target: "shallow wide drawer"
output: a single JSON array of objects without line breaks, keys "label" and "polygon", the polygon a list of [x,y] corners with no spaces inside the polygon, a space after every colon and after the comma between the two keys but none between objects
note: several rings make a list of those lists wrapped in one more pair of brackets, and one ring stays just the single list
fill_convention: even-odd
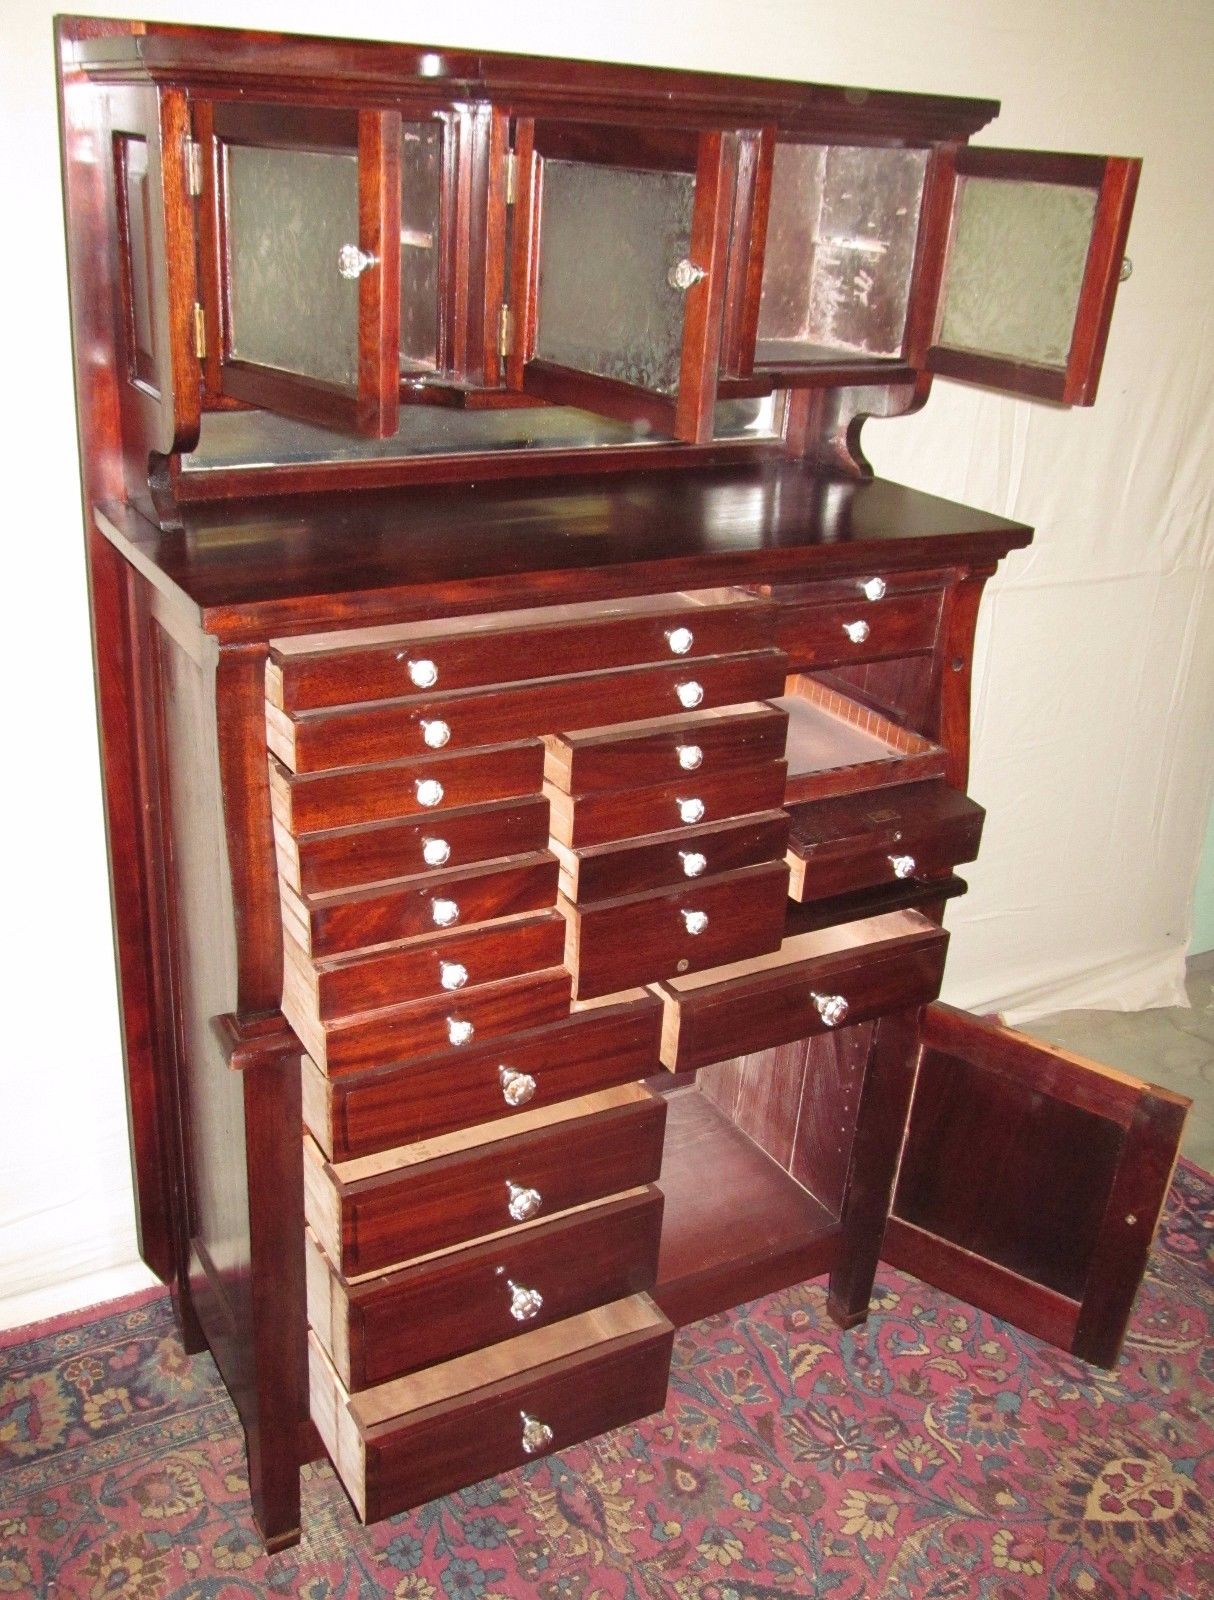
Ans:
[{"label": "shallow wide drawer", "polygon": [[552,838],[571,848],[624,840],[778,808],[783,805],[788,770],[783,760],[774,760],[755,767],[721,771],[708,776],[695,771],[661,785],[618,791],[601,791],[573,797],[545,782],[545,792],[550,804]]},{"label": "shallow wide drawer", "polygon": [[839,1026],[870,1019],[892,1010],[929,1001],[939,994],[948,934],[916,912],[897,912],[790,937],[773,953],[702,974],[669,979],[655,987],[666,1005],[661,1050],[664,1065],[679,1072],[763,1050]]},{"label": "shallow wide drawer", "polygon": [[267,706],[267,738],[270,750],[291,772],[302,773],[424,756],[442,748],[456,752],[491,742],[510,741],[619,720],[658,718],[685,710],[763,699],[781,693],[786,670],[785,657],[773,649],[744,654],[709,657],[671,664],[586,673],[575,677],[549,677],[506,687],[421,696],[288,714]]},{"label": "shallow wide drawer", "polygon": [[408,817],[432,817],[437,825],[447,811],[541,792],[544,748],[539,740],[485,747],[474,752],[434,756],[373,766],[355,765],[343,770],[296,777],[271,756],[269,767],[272,810],[276,821],[293,835]]},{"label": "shallow wide drawer", "polygon": [[656,1280],[663,1200],[660,1189],[649,1187],[524,1227],[517,1232],[432,1256],[399,1269],[349,1282],[338,1273],[310,1235],[308,1251],[308,1317],[347,1388],[358,1390],[550,1324],[620,1298],[651,1289]]},{"label": "shallow wide drawer", "polygon": [[554,841],[551,846],[560,863],[560,891],[568,898],[583,906],[608,898],[648,891],[779,859],[787,849],[790,819],[784,810],[772,810],[734,820],[652,835],[638,841],[590,846],[574,851]]},{"label": "shallow wide drawer", "polygon": [[444,929],[550,908],[555,902],[559,866],[555,857],[544,851],[460,870],[448,870],[372,885],[355,890],[300,896],[280,881],[284,931],[307,955],[315,957],[395,942]]},{"label": "shallow wide drawer", "polygon": [[305,1135],[305,1211],[309,1225],[335,1266],[349,1277],[369,1272],[657,1180],[660,1167],[666,1103],[639,1085],[633,1084],[520,1115],[516,1118],[333,1166]]},{"label": "shallow wide drawer", "polygon": [[660,1069],[659,1047],[663,1010],[658,998],[644,989],[578,1009],[560,1021],[451,1054],[328,1079],[306,1056],[303,1062],[304,1121],[328,1159],[339,1162],[508,1117],[651,1076]]},{"label": "shallow wide drawer", "polygon": [[546,740],[545,779],[570,795],[648,786],[683,779],[695,772],[707,777],[718,772],[779,760],[784,754],[787,714],[764,702],[638,724],[627,724],[548,736]]},{"label": "shallow wide drawer", "polygon": [[754,598],[735,591],[701,591],[699,596],[677,594],[492,613],[272,641],[266,677],[267,698],[273,706],[291,711],[402,697],[433,688],[441,692],[683,658],[735,653],[762,648],[770,643],[770,607]]},{"label": "shallow wide drawer", "polygon": [[940,590],[890,596],[874,602],[863,600],[823,605],[782,604],[778,607],[775,622],[775,641],[788,656],[791,670],[805,670],[855,661],[868,661],[932,651],[937,635],[942,596]]},{"label": "shallow wide drawer", "polygon": [[682,972],[693,971],[777,949],[783,935],[787,896],[787,866],[781,862],[768,863],[654,894],[630,896],[581,908],[562,898],[560,908],[569,922],[564,963],[572,974],[578,997],[595,996]]},{"label": "shallow wide drawer", "polygon": [[941,781],[925,781],[799,804],[790,808],[791,824],[789,843],[790,896],[797,901],[811,901],[878,884],[937,876],[977,857],[985,813],[982,807]]},{"label": "shallow wide drawer", "polygon": [[370,1522],[423,1503],[662,1409],[665,1400],[674,1328],[646,1296],[640,1294],[419,1373],[350,1396],[313,1334],[309,1341],[310,1408],[313,1421],[360,1516]]}]

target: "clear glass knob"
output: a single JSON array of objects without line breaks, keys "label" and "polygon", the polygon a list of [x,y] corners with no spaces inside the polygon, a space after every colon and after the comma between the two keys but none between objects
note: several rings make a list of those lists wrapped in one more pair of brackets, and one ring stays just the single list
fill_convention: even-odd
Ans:
[{"label": "clear glass knob", "polygon": [[443,866],[450,859],[451,849],[449,844],[444,838],[424,838],[422,844],[422,853],[425,864],[431,867]]},{"label": "clear glass knob", "polygon": [[840,994],[829,995],[811,991],[811,998],[822,1021],[829,1027],[835,1027],[846,1018],[849,1008],[847,1000]]},{"label": "clear glass knob", "polygon": [[447,1020],[447,1030],[449,1041],[453,1047],[462,1046],[471,1040],[475,1031],[473,1023],[465,1019],[450,1017]]},{"label": "clear glass knob", "polygon": [[521,1186],[508,1180],[508,1211],[511,1218],[518,1223],[528,1220],[537,1214],[542,1205],[542,1195],[537,1189]]},{"label": "clear glass knob", "polygon": [[681,913],[687,932],[694,936],[699,935],[707,929],[709,920],[708,914],[702,911],[683,909]]},{"label": "clear glass knob", "polygon": [[843,624],[843,630],[849,640],[853,643],[863,643],[870,635],[870,626],[866,620],[858,620]]},{"label": "clear glass knob", "polygon": [[407,670],[410,680],[414,686],[424,689],[432,687],[437,683],[439,674],[436,664],[433,660],[426,658],[408,661]]},{"label": "clear glass knob", "polygon": [[444,990],[456,990],[463,987],[468,982],[468,972],[466,966],[457,962],[440,961],[440,983]]},{"label": "clear glass knob", "polygon": [[877,575],[869,579],[862,581],[860,585],[861,591],[869,601],[878,601],[885,597],[887,586],[885,580]]},{"label": "clear glass knob", "polygon": [[436,898],[431,903],[431,909],[432,919],[437,927],[447,927],[457,923],[460,914],[457,902],[444,898]]},{"label": "clear glass knob", "polygon": [[676,685],[676,695],[681,705],[686,709],[696,708],[703,700],[704,692],[702,685],[693,679]]},{"label": "clear glass knob", "polygon": [[415,788],[418,801],[423,807],[435,807],[443,800],[444,792],[442,784],[436,779],[429,778],[416,781]]},{"label": "clear glass knob", "polygon": [[697,877],[703,873],[707,864],[705,855],[699,852],[685,852],[680,851],[679,855],[682,862],[684,875],[690,878]]},{"label": "clear glass knob", "polygon": [[703,801],[696,797],[681,799],[677,802],[680,819],[684,824],[693,824],[702,820],[705,814],[705,806]]},{"label": "clear glass knob", "polygon": [[553,1437],[552,1429],[548,1425],[524,1412],[520,1412],[522,1423],[522,1448],[527,1455],[535,1454],[545,1449],[552,1443]]},{"label": "clear glass knob", "polygon": [[511,1280],[507,1280],[507,1285],[511,1292],[510,1313],[513,1319],[520,1322],[531,1320],[539,1313],[544,1303],[542,1293],[535,1289],[516,1284]]},{"label": "clear glass knob", "polygon": [[694,636],[691,630],[683,625],[668,631],[665,636],[671,652],[677,655],[684,655],[689,652],[694,641]]},{"label": "clear glass knob", "polygon": [[887,858],[896,878],[901,880],[909,878],[916,872],[916,862],[914,856],[907,854],[900,855],[891,855]]},{"label": "clear glass knob", "polygon": [[444,747],[449,741],[451,737],[451,731],[449,726],[444,720],[438,719],[431,720],[423,719],[421,725],[424,742],[429,748],[436,749]]},{"label": "clear glass knob", "polygon": [[667,279],[670,287],[682,291],[687,290],[706,276],[706,269],[694,264],[689,258],[684,258],[668,270]]},{"label": "clear glass knob", "polygon": [[531,1075],[501,1064],[499,1068],[499,1078],[505,1103],[513,1107],[527,1103],[534,1095],[537,1087],[536,1080]]},{"label": "clear glass knob", "polygon": [[680,768],[687,771],[696,770],[701,766],[703,759],[702,748],[694,744],[685,744],[677,746],[677,755]]},{"label": "clear glass knob", "polygon": [[345,280],[356,280],[367,270],[376,263],[376,256],[364,251],[356,244],[346,243],[341,246],[338,252],[337,263],[339,275]]}]

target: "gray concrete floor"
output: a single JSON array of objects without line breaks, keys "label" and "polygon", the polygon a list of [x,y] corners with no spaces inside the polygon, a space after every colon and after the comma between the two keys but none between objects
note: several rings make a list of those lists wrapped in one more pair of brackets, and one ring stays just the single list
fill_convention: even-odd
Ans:
[{"label": "gray concrete floor", "polygon": [[1181,1151],[1208,1172],[1214,1172],[1214,950],[1189,959],[1186,985],[1192,1009],[1163,1008],[1134,1013],[1106,1011],[1075,1011],[1055,1013],[1023,1025],[1021,1031],[1190,1097],[1193,1103],[1187,1122]]}]

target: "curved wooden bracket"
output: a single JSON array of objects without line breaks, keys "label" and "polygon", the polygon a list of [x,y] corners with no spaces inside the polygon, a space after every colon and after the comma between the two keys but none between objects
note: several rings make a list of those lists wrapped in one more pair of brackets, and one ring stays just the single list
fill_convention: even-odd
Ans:
[{"label": "curved wooden bracket", "polygon": [[931,374],[919,372],[912,383],[796,390],[790,393],[786,445],[789,455],[803,459],[816,471],[860,481],[871,481],[875,472],[861,449],[860,432],[869,417],[886,418],[912,414],[922,408],[930,394]]}]

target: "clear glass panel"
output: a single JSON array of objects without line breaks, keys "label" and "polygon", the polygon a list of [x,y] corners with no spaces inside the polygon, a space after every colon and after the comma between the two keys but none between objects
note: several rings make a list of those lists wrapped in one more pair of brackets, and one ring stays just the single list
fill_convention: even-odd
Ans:
[{"label": "clear glass panel", "polygon": [[841,354],[894,357],[901,354],[927,158],[927,151],[778,143],[775,150],[770,208],[759,313],[757,360],[760,364],[837,360]]},{"label": "clear glass panel", "polygon": [[1066,368],[1092,230],[1097,191],[1076,186],[970,176],[960,179],[953,241],[943,292],[943,314],[938,341],[941,345],[1041,365]]},{"label": "clear glass panel", "polygon": [[358,163],[356,155],[229,145],[226,150],[226,186],[230,271],[229,289],[231,318],[229,352],[233,358],[318,379],[343,388],[356,388],[358,372],[358,281],[341,278],[336,264],[341,246],[358,243]]},{"label": "clear glass panel", "polygon": [[435,369],[437,362],[438,317],[438,275],[441,205],[442,128],[437,121],[402,123],[401,175],[400,353],[402,370]]},{"label": "clear glass panel", "polygon": [[692,174],[603,167],[548,159],[543,165],[538,311],[535,357],[663,394],[673,394],[678,386],[683,336],[684,292],[671,287],[666,276],[689,252],[695,183]]}]

